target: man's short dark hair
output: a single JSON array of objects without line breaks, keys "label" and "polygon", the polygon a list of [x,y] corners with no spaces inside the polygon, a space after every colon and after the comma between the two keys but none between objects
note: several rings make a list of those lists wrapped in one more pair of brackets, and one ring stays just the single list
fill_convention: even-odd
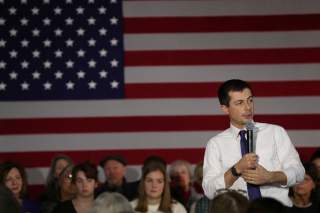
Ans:
[{"label": "man's short dark hair", "polygon": [[229,92],[232,91],[242,91],[247,88],[252,92],[251,86],[246,82],[242,80],[238,79],[232,79],[225,82],[219,87],[218,91],[218,95],[219,101],[221,105],[229,106],[230,99]]}]

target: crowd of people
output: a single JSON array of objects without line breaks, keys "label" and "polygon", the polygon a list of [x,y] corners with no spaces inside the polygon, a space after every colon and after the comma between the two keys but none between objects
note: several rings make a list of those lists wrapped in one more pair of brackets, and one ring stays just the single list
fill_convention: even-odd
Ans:
[{"label": "crowd of people", "polygon": [[161,156],[150,156],[145,159],[141,171],[141,179],[130,183],[126,180],[127,162],[124,156],[117,155],[107,156],[99,164],[103,169],[106,179],[104,183],[99,183],[97,165],[87,161],[75,165],[70,157],[62,155],[53,158],[48,176],[45,190],[36,202],[27,198],[27,177],[24,169],[21,165],[11,162],[5,162],[0,165],[0,212],[13,213],[17,212],[28,213],[129,213],[137,212],[150,213],[256,213],[320,213],[320,148],[314,153],[308,162],[302,163],[297,152],[286,131],[283,127],[273,124],[262,123],[253,121],[254,109],[253,91],[248,83],[239,79],[232,79],[223,83],[217,91],[221,109],[230,118],[230,127],[217,135],[211,138],[207,144],[203,162],[199,162],[194,169],[188,161],[181,159],[171,162],[167,168],[167,162]]},{"label": "crowd of people", "polygon": [[161,156],[150,156],[146,158],[142,167],[140,180],[129,182],[125,179],[127,162],[123,156],[108,156],[99,163],[106,177],[105,183],[98,182],[98,172],[97,165],[87,161],[74,165],[72,159],[64,155],[58,155],[53,160],[48,175],[45,190],[37,200],[29,200],[27,194],[27,178],[25,170],[21,165],[11,162],[3,162],[0,167],[0,212],[47,213],[78,213],[82,212],[93,213],[111,213],[149,212],[196,213],[213,213],[228,212],[232,213],[279,212],[293,213],[306,212],[314,213],[319,212],[320,200],[320,149],[318,149],[311,158],[309,162],[304,163],[305,171],[305,176],[303,181],[290,188],[289,196],[293,204],[293,207],[287,207],[277,200],[269,197],[263,197],[250,202],[245,191],[226,189],[217,191],[213,199],[209,199],[205,196],[201,185],[203,176],[203,162],[198,163],[193,169],[189,162],[182,160],[173,161],[168,167],[166,162]]}]

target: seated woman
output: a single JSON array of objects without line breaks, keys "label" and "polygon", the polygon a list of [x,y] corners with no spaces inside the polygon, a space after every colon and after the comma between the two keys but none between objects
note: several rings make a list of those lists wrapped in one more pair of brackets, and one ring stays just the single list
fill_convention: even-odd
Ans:
[{"label": "seated woman", "polygon": [[94,191],[98,184],[98,173],[97,169],[95,165],[87,161],[83,163],[79,164],[73,168],[72,173],[72,183],[74,183],[76,187],[77,191],[74,199],[65,201],[60,203],[54,208],[53,213],[85,213],[90,212],[93,204],[94,198]]},{"label": "seated woman", "polygon": [[186,211],[182,204],[176,201],[171,198],[169,185],[167,176],[166,175],[166,171],[164,165],[160,163],[154,162],[155,163],[150,163],[145,166],[142,171],[142,176],[141,180],[139,184],[139,194],[138,198],[132,201],[131,204],[136,212],[142,212],[146,213],[157,212],[186,213]]},{"label": "seated woman", "polygon": [[57,203],[61,201],[59,195],[60,193],[59,180],[58,180],[61,173],[67,166],[73,165],[72,160],[71,158],[65,155],[61,154],[59,154],[52,158],[50,167],[47,178],[44,192],[42,193],[40,197],[41,205],[41,212],[44,213],[51,213],[54,207]]},{"label": "seated woman", "polygon": [[51,199],[42,201],[41,206],[41,212],[44,213],[51,213],[56,205],[61,202],[73,199],[75,197],[76,191],[75,185],[72,182],[72,170],[73,166],[69,165],[62,170],[57,180],[57,190],[55,195],[51,197],[56,199]]},{"label": "seated woman", "polygon": [[305,169],[305,173],[304,180],[291,188],[290,191],[290,197],[293,203],[293,205],[289,210],[289,212],[296,213],[300,213],[306,212],[311,213],[315,213],[320,211],[319,206],[319,204],[316,199],[315,196],[316,185],[315,182],[317,176],[316,171],[314,167],[314,165],[307,163],[304,164]]},{"label": "seated woman", "polygon": [[20,205],[16,199],[13,195],[11,191],[5,186],[1,184],[0,185],[0,212],[9,213],[20,213]]},{"label": "seated woman", "polygon": [[20,165],[16,163],[10,162],[6,162],[1,165],[0,178],[0,183],[6,186],[13,194],[13,195],[17,200],[21,206],[21,212],[37,213],[40,212],[40,205],[36,202],[30,200],[26,198],[27,190],[27,177],[24,168]]},{"label": "seated woman", "polygon": [[195,189],[193,185],[192,180],[193,177],[190,163],[186,161],[182,160],[179,160],[175,161],[171,164],[169,172],[171,180],[171,195],[177,200],[183,204],[188,211],[189,211],[193,203],[202,197],[204,195],[200,192],[198,193]]}]

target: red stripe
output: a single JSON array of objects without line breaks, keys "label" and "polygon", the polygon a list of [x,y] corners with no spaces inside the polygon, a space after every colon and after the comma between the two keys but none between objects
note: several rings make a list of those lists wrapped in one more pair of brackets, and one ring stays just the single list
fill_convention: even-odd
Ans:
[{"label": "red stripe", "polygon": [[[145,158],[151,155],[157,155],[162,157],[169,163],[175,160],[182,159],[186,160],[194,164],[202,160],[203,160],[204,152],[205,147],[201,148],[193,148],[185,149],[187,148],[175,149],[162,149],[128,150],[107,150],[85,151],[72,151],[50,152],[36,152],[14,153],[0,153],[0,160],[4,161],[7,160],[14,161],[19,163],[26,167],[49,167],[52,159],[55,155],[63,153],[69,156],[77,163],[87,160],[89,160],[97,164],[98,164],[100,160],[109,155],[119,154],[123,156],[127,159],[129,164],[134,165],[142,164]],[[308,160],[317,147],[297,147],[297,149],[301,155],[302,160]]]},{"label": "red stripe", "polygon": [[181,50],[147,51],[125,51],[125,66],[153,66],[176,65],[207,65],[230,64],[274,64],[297,63],[315,63],[320,62],[320,48],[317,47],[313,48],[293,48],[271,49],[251,49],[205,50]]},{"label": "red stripe", "polygon": [[259,31],[281,31],[304,30],[313,30],[320,29],[320,14],[303,14],[301,15],[282,15],[248,16],[200,17],[145,17],[133,18],[129,17],[124,19],[124,33],[160,33],[205,32],[236,32]]},{"label": "red stripe", "polygon": [[[217,97],[216,92],[221,84],[221,82],[201,82],[197,83],[137,83],[127,84],[125,88],[126,98],[132,99],[143,98],[196,98]],[[251,82],[252,87],[255,94],[255,96],[265,97],[278,96],[320,96],[320,83],[319,79],[314,81],[289,81]]]},{"label": "red stripe", "polygon": [[[86,133],[109,132],[142,132],[165,131],[199,131],[222,130],[228,127],[229,125],[228,117],[224,115],[193,115],[188,116],[146,116],[116,117],[73,118],[53,118],[31,119],[4,119],[0,120],[0,135],[31,134],[46,134],[69,133]],[[260,122],[273,123],[283,126],[287,129],[307,130],[310,129],[320,129],[320,114],[301,114],[299,115],[256,115],[255,119]]]}]

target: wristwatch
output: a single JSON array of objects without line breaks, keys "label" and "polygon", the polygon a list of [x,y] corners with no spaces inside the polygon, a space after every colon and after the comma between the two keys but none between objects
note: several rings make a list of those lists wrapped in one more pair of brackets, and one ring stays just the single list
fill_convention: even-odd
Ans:
[{"label": "wristwatch", "polygon": [[231,167],[231,172],[233,176],[237,177],[241,176],[241,173],[238,173],[235,167],[235,165]]}]

